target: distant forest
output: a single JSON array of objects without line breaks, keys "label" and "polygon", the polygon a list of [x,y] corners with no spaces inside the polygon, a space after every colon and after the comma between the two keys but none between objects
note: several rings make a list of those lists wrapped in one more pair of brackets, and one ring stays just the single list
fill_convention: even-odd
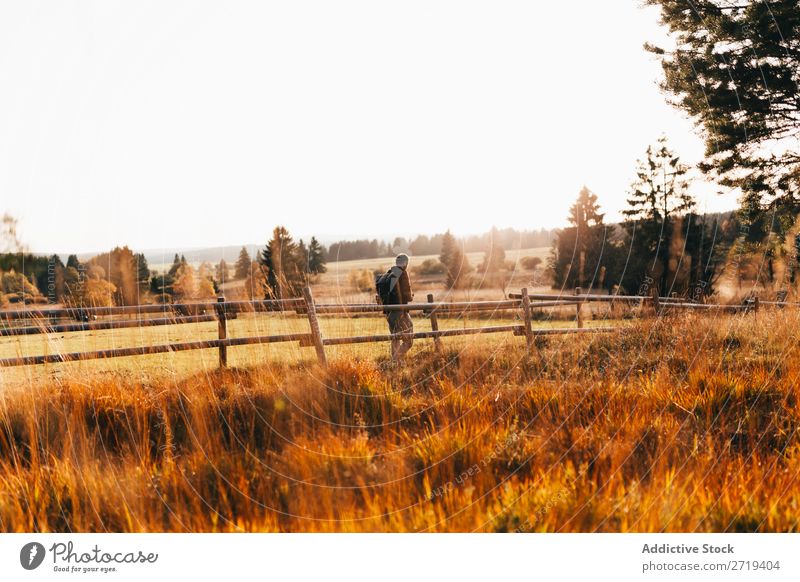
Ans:
[{"label": "distant forest", "polygon": [[[420,235],[410,240],[399,236],[391,241],[372,239],[363,239],[334,242],[326,248],[326,258],[329,262],[390,257],[402,252],[415,256],[438,255],[442,248],[442,243],[445,233],[441,233],[430,236]],[[479,235],[471,235],[463,238],[463,251],[468,252],[484,252],[490,247],[493,240],[495,245],[507,250],[514,250],[523,248],[550,247],[558,230],[552,229],[526,230],[521,231],[511,228],[504,229],[495,229]]]}]

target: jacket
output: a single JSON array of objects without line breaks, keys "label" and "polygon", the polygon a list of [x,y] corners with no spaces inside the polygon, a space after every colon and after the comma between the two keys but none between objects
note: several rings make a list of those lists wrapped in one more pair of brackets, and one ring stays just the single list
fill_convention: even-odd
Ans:
[{"label": "jacket", "polygon": [[397,285],[398,304],[407,304],[413,300],[413,294],[410,282],[410,279],[406,270],[398,266],[393,266],[390,270],[392,281],[391,286],[393,290]]}]

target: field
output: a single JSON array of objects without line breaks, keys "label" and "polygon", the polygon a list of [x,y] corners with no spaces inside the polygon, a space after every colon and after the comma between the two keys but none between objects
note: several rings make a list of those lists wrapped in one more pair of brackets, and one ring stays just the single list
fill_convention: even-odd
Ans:
[{"label": "field", "polygon": [[[347,303],[356,302],[374,302],[374,292],[362,292],[354,288],[350,281],[350,274],[354,271],[385,271],[394,263],[392,258],[369,259],[344,261],[329,260],[326,273],[322,274],[312,285],[316,297],[322,300],[329,300]],[[433,293],[437,300],[457,300],[504,299],[504,293],[498,284],[487,285],[476,272],[470,275],[474,283],[482,288],[449,290],[442,275],[422,276],[412,275],[413,285],[417,300],[424,300],[424,294]],[[549,291],[549,287],[544,284],[539,273],[535,274],[522,268],[520,261],[527,257],[539,257],[545,264],[551,250],[548,246],[506,251],[506,261],[514,265],[513,269],[506,273],[503,279],[509,289],[517,290],[522,287],[537,288]],[[483,261],[484,252],[472,252],[465,255],[473,269]],[[439,257],[435,255],[412,256],[410,266],[413,269],[429,259],[435,260]],[[232,281],[223,287],[226,293],[234,292],[243,286],[242,281]]]},{"label": "field", "polygon": [[[218,332],[216,321],[177,325],[6,337],[0,338],[0,359],[29,355],[66,353],[216,339]],[[136,356],[52,365],[4,368],[0,385],[9,388],[44,379],[103,373],[118,373],[177,379],[202,371],[211,371],[218,366],[217,349],[210,349],[145,356]],[[307,316],[292,313],[256,314],[248,313],[228,321],[228,337],[307,333],[309,329]],[[309,362],[315,359],[313,349],[299,346],[298,341],[257,346],[242,346],[229,349],[229,361],[232,366],[250,366],[276,362],[290,363]],[[338,337],[389,333],[384,317],[361,317],[321,316],[320,321],[324,337]],[[474,314],[456,317],[439,317],[439,329],[448,329],[519,323],[510,312],[489,317]],[[389,353],[388,343],[373,343],[348,346],[330,346],[326,348],[335,356],[379,359]],[[574,307],[541,313],[548,318],[533,323],[534,328],[574,327]],[[514,340],[483,335],[463,338],[447,338],[447,344],[459,349],[470,345],[489,346]],[[587,326],[612,325],[616,323],[602,307],[583,308],[588,318],[594,314],[595,319],[586,321]],[[416,331],[431,330],[430,320],[416,313],[413,318]],[[419,340],[418,345],[427,345],[431,340]]]},{"label": "field", "polygon": [[[560,336],[538,341],[534,355],[526,361],[521,338],[508,335],[446,341],[443,356],[418,341],[406,366],[387,367],[386,344],[330,351],[327,369],[312,362],[313,350],[293,346],[232,349],[232,369],[218,371],[214,350],[173,355],[24,368],[0,390],[0,531],[797,531],[800,513],[798,380],[800,363],[797,347],[798,312],[764,310],[756,314],[719,316],[685,314],[627,323],[623,332],[589,336]],[[380,320],[322,321],[324,326],[381,326]],[[267,324],[255,318],[230,322],[242,326]],[[93,341],[64,337],[60,342],[109,341],[98,336]],[[296,325],[291,317],[270,325]],[[178,334],[178,328],[162,329],[153,333]],[[115,334],[122,345],[132,339]]]}]

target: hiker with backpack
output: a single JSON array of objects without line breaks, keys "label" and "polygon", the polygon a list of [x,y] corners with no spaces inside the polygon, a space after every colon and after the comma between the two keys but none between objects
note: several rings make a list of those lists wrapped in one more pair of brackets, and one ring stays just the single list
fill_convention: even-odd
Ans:
[{"label": "hiker with backpack", "polygon": [[[391,267],[386,273],[379,275],[376,279],[376,289],[379,301],[384,305],[399,305],[408,303],[414,298],[407,269],[409,261],[408,255],[401,253],[396,257],[395,266]],[[397,310],[384,310],[391,334],[403,334],[402,336],[394,337],[391,341],[392,361],[397,362],[402,360],[413,344],[413,323],[409,312]]]}]

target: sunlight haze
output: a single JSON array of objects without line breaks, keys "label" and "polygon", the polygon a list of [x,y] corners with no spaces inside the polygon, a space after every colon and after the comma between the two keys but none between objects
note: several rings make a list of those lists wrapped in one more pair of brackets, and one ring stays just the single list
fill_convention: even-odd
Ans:
[{"label": "sunlight haze", "polygon": [[[87,252],[125,244],[138,249],[263,243],[274,225],[285,224],[295,235],[350,238],[441,232],[449,227],[457,234],[479,233],[493,226],[526,229],[564,225],[568,207],[584,184],[596,192],[609,221],[619,219],[637,159],[664,132],[687,163],[701,160],[704,146],[686,116],[667,105],[656,84],[661,72],[659,63],[641,48],[645,41],[664,43],[657,12],[634,1],[550,3],[518,2],[297,2],[153,2],[4,3],[0,9],[0,209],[19,217],[22,240],[34,251]],[[734,207],[734,195],[717,196],[712,185],[695,185],[699,211]]]}]

